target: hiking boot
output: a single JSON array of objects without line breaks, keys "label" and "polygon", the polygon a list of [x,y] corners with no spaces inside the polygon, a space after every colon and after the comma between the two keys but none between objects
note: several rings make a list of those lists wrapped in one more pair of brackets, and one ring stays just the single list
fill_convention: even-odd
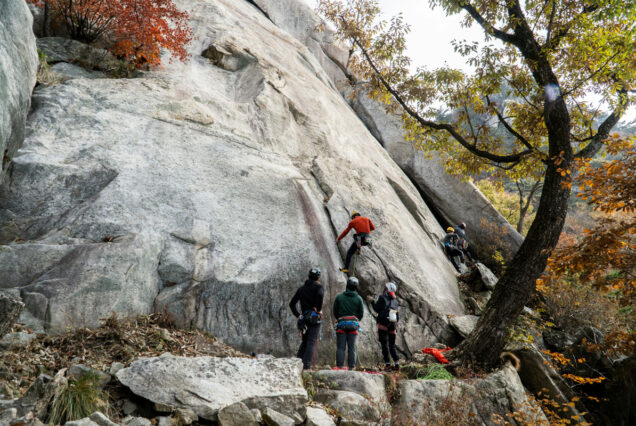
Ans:
[{"label": "hiking boot", "polygon": [[399,364],[395,364],[393,367],[393,371],[400,371],[400,366]]}]

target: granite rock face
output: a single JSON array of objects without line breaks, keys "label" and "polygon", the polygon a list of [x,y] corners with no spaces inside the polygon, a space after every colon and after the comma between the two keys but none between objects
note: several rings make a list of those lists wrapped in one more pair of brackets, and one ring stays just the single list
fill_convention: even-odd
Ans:
[{"label": "granite rock face", "polygon": [[257,409],[262,412],[268,408],[294,419],[299,423],[304,420],[307,395],[301,381],[302,363],[297,359],[260,359],[203,357],[189,358],[164,355],[160,357],[135,360],[129,367],[119,371],[116,375],[119,381],[136,394],[155,403],[181,408],[191,409],[200,417],[217,422],[220,410],[242,401],[249,409]]},{"label": "granite rock face", "polygon": [[38,59],[35,37],[30,29],[33,21],[32,15],[24,1],[7,0],[0,0],[0,181],[2,181],[11,159],[22,144],[25,134],[25,123],[30,104],[31,93],[36,82]]},{"label": "granite rock face", "polygon": [[[203,328],[241,350],[286,355],[294,353],[299,343],[287,304],[313,265],[321,267],[326,290],[323,346],[334,344],[331,306],[336,295],[344,289],[345,277],[338,272],[351,237],[336,245],[337,233],[345,228],[354,209],[372,218],[377,228],[372,249],[364,247],[356,265],[363,295],[378,294],[387,280],[397,282],[401,322],[397,347],[406,355],[452,335],[446,314],[463,314],[454,271],[437,244],[444,232],[414,186],[355,115],[312,52],[247,1],[219,1],[179,0],[175,3],[190,13],[195,39],[188,49],[192,56],[188,63],[165,61],[165,68],[130,79],[75,79],[36,90],[24,147],[14,158],[11,180],[0,187],[0,272],[9,277],[0,286],[23,297],[31,328],[56,332],[75,325],[95,326],[112,312],[120,316],[160,311],[172,316],[178,326]],[[359,341],[360,359],[365,362],[379,356],[372,318],[367,314]]]}]

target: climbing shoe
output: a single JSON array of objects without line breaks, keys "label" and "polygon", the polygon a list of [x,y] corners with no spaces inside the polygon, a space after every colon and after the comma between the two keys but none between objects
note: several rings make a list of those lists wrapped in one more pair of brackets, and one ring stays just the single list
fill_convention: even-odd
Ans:
[{"label": "climbing shoe", "polygon": [[393,367],[393,371],[398,371],[400,370],[400,366],[399,364],[395,364]]},{"label": "climbing shoe", "polygon": [[340,268],[340,271],[346,273],[347,273],[350,271],[346,268]]}]

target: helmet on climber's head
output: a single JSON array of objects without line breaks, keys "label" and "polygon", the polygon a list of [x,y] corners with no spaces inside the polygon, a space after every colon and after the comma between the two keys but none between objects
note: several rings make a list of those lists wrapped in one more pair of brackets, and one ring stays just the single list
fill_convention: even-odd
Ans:
[{"label": "helmet on climber's head", "polygon": [[311,269],[310,270],[308,274],[308,278],[312,280],[318,280],[321,274],[320,268],[315,267]]},{"label": "helmet on climber's head", "polygon": [[397,287],[395,283],[391,282],[387,282],[385,285],[386,290],[391,293],[394,293],[397,289]]},{"label": "helmet on climber's head", "polygon": [[459,228],[464,229],[466,229],[466,225],[463,221],[459,226]]},{"label": "helmet on climber's head", "polygon": [[454,232],[454,228],[450,227],[449,227],[446,229],[447,233],[452,233]]},{"label": "helmet on climber's head", "polygon": [[358,211],[354,210],[351,214],[351,219],[354,219],[356,217],[361,216],[361,215]]},{"label": "helmet on climber's head", "polygon": [[359,280],[355,277],[351,277],[347,279],[346,289],[352,291],[357,291],[359,286]]}]

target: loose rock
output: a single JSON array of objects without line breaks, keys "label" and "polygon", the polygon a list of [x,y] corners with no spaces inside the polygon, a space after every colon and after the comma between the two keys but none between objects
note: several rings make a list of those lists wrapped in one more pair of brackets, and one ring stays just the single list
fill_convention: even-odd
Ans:
[{"label": "loose rock", "polygon": [[299,359],[260,359],[200,357],[192,358],[176,357],[168,354],[157,358],[142,359],[133,362],[129,367],[119,371],[117,377],[121,383],[130,388],[132,392],[153,402],[191,409],[199,416],[209,420],[217,420],[218,411],[227,406],[241,401],[250,408],[257,408],[263,410],[268,407],[300,421],[304,418],[307,395],[302,385],[301,376],[302,365]]}]

